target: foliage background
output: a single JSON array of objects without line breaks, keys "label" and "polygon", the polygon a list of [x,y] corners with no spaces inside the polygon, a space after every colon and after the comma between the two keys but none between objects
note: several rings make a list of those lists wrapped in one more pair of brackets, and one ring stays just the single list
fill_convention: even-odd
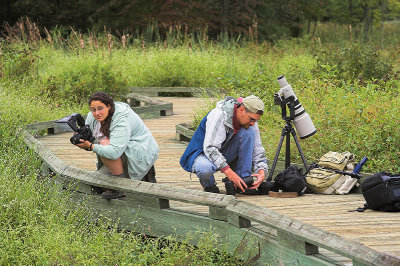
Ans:
[{"label": "foliage background", "polygon": [[[121,36],[126,33],[137,37],[145,34],[147,42],[156,40],[158,34],[164,38],[173,31],[178,31],[184,34],[193,34],[215,40],[222,40],[226,36],[259,40],[277,41],[283,38],[304,36],[309,35],[315,36],[319,22],[329,22],[360,30],[357,34],[365,41],[371,41],[370,38],[378,33],[381,43],[387,35],[383,29],[383,22],[399,19],[400,3],[396,0],[353,0],[349,1],[333,0],[252,0],[243,1],[239,0],[206,0],[196,1],[174,0],[165,1],[159,0],[116,0],[112,1],[98,0],[61,0],[57,1],[49,0],[34,1],[16,0],[7,0],[0,3],[0,17],[3,22],[8,22],[11,26],[23,17],[29,17],[36,24],[49,29],[57,27],[65,34],[71,33],[71,27],[79,31],[102,31],[104,27],[112,30],[114,35]],[[157,31],[148,31],[151,27]]]}]

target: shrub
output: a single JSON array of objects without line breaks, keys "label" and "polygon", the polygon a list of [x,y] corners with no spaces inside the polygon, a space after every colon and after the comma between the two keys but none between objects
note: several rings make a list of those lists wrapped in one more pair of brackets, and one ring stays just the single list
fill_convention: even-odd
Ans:
[{"label": "shrub", "polygon": [[103,62],[98,62],[84,63],[73,65],[73,67],[62,69],[62,72],[56,76],[52,75],[45,80],[42,93],[56,99],[60,102],[69,101],[73,101],[79,103],[86,102],[90,96],[92,94],[97,91],[102,91],[107,93],[115,99],[125,99],[128,92],[128,88],[127,81],[121,77],[121,74],[113,68],[113,63]]},{"label": "shrub", "polygon": [[37,66],[39,58],[37,54],[37,49],[31,45],[25,44],[14,44],[4,46],[0,51],[0,77],[4,77],[12,79],[20,79],[25,77],[29,77],[37,71]]},{"label": "shrub", "polygon": [[331,45],[317,46],[314,50],[313,55],[317,62],[314,69],[314,74],[319,75],[331,69],[336,69],[336,76],[337,80],[348,80],[352,82],[357,80],[365,82],[375,79],[380,79],[384,77],[388,77],[392,71],[393,67],[390,59],[384,56],[382,52],[368,45],[359,43],[352,43],[349,45],[341,46]]}]

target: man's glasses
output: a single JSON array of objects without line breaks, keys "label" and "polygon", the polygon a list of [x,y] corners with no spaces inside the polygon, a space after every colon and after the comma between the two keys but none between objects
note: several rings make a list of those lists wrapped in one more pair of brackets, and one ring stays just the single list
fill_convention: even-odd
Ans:
[{"label": "man's glasses", "polygon": [[250,116],[249,115],[249,119],[251,123],[253,122],[257,122],[257,120],[253,118]]},{"label": "man's glasses", "polygon": [[91,108],[91,112],[94,113],[97,111],[99,111],[99,112],[103,110],[105,107],[101,106],[96,109],[97,108]]}]

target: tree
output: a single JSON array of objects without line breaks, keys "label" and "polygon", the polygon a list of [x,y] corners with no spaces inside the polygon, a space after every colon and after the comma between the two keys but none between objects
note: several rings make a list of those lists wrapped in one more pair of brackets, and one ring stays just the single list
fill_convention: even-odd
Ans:
[{"label": "tree", "polygon": [[[300,0],[300,7],[303,13],[304,17],[307,21],[307,34],[312,34],[310,35],[314,36],[316,28],[317,22],[322,20],[325,14],[325,10],[324,7],[328,4],[328,0]],[[313,31],[311,33],[311,24],[314,23]]]}]

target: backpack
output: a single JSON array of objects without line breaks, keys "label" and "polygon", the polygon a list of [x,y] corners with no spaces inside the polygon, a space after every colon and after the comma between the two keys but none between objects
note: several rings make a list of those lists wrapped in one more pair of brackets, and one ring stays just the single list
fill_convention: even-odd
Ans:
[{"label": "backpack", "polygon": [[329,152],[323,155],[318,162],[311,165],[310,170],[306,177],[306,181],[309,189],[315,193],[330,194],[344,194],[349,193],[354,186],[359,186],[358,179],[349,174],[354,171],[354,155],[348,151],[341,153],[329,151]]},{"label": "backpack", "polygon": [[366,201],[365,207],[361,209],[357,211],[362,211],[366,209],[370,209],[382,211],[400,211],[400,173],[393,174],[386,172],[379,172],[367,177],[364,181],[361,186],[362,193]]},{"label": "backpack", "polygon": [[279,189],[280,189],[285,192],[297,192],[299,196],[303,194],[307,191],[307,185],[305,180],[305,176],[302,171],[303,170],[294,165],[292,165],[287,168],[278,174],[277,175],[274,179],[275,183]]}]

